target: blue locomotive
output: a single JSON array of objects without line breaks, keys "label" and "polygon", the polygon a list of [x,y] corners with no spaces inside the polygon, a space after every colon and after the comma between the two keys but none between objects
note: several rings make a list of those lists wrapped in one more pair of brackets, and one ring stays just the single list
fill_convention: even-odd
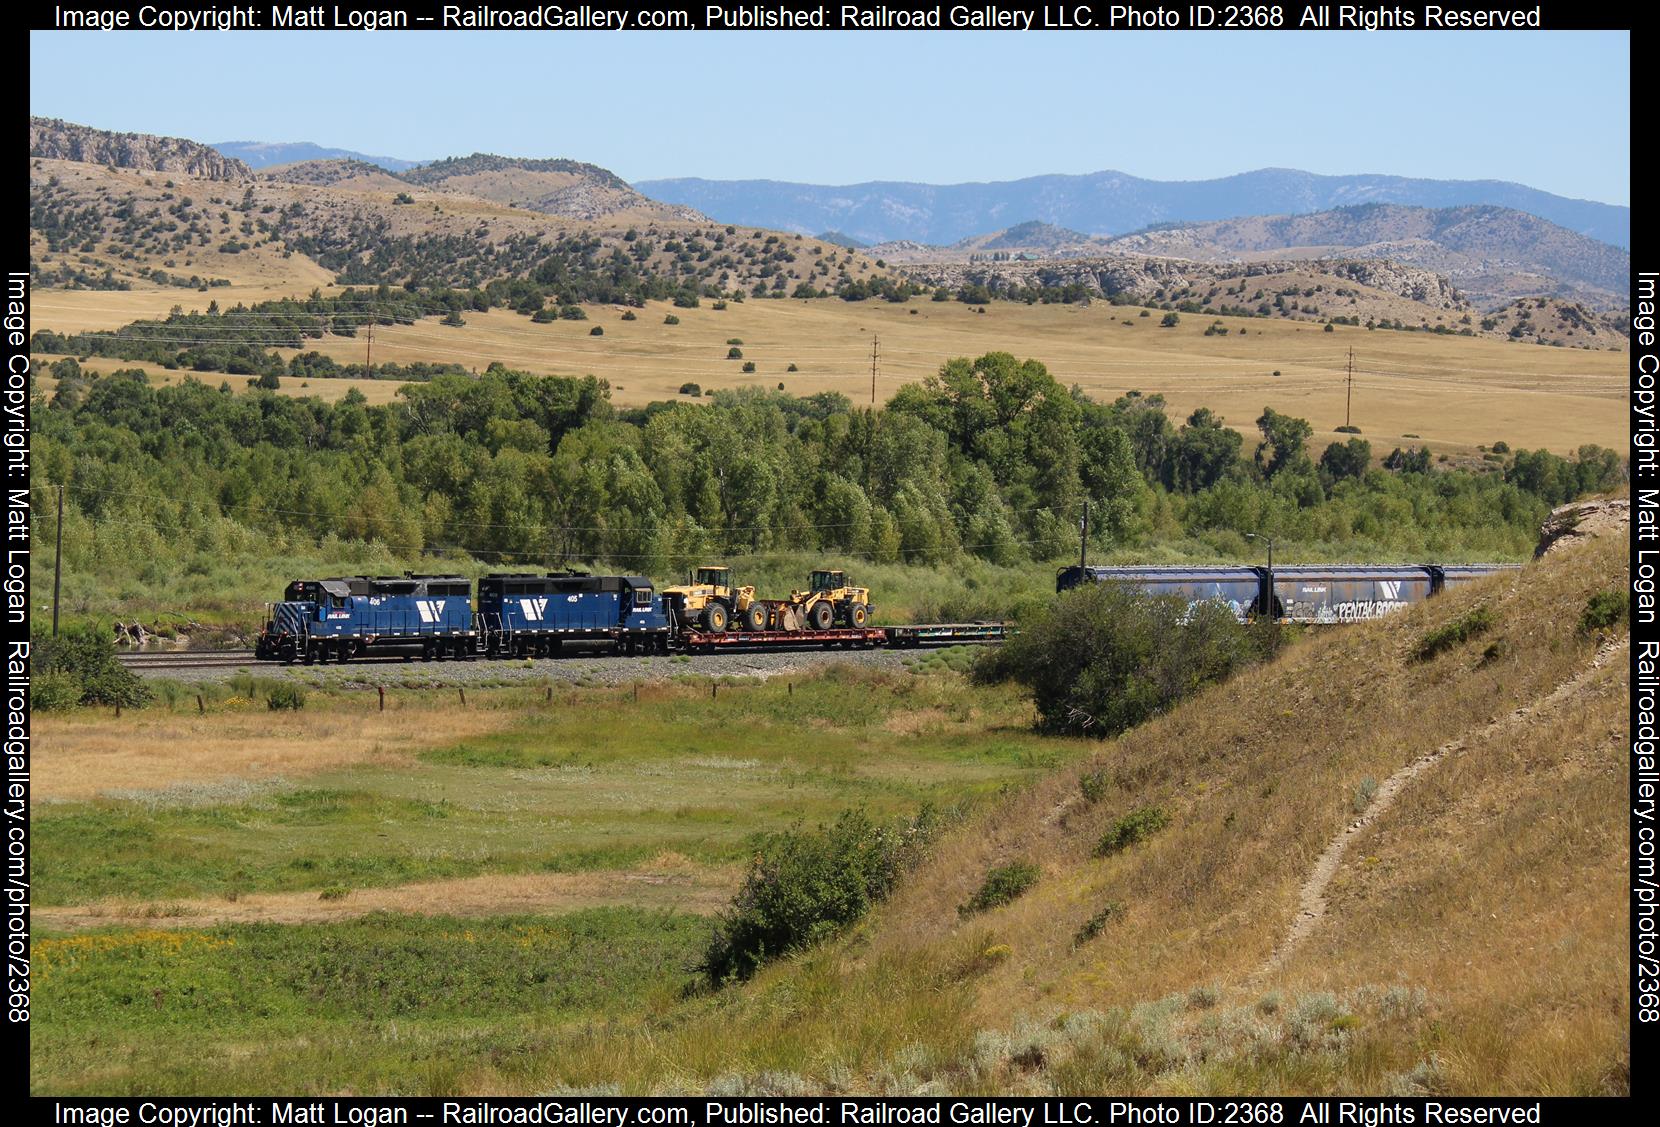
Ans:
[{"label": "blue locomotive", "polygon": [[480,580],[476,612],[471,581],[464,577],[408,574],[400,577],[359,576],[290,582],[281,601],[270,605],[266,625],[256,641],[255,656],[261,660],[311,663],[343,662],[370,654],[433,660],[557,655],[566,642],[611,643],[620,653],[667,652],[672,631],[667,606],[647,578],[638,576],[591,576],[565,573],[548,575],[490,575]]},{"label": "blue locomotive", "polygon": [[589,576],[569,574],[492,574],[480,579],[476,617],[481,652],[490,657],[555,656],[566,642],[611,641],[623,653],[668,651],[671,629],[666,604],[656,594],[651,579],[639,576]]},{"label": "blue locomotive", "polygon": [[462,576],[409,574],[402,576],[359,576],[290,582],[282,602],[271,604],[265,629],[256,641],[256,659],[311,663],[343,662],[372,653],[400,653],[428,660],[465,657],[473,652],[475,635],[470,580]]},{"label": "blue locomotive", "polygon": [[1447,588],[1462,585],[1501,571],[1516,570],[1519,565],[1294,565],[1269,568],[1252,566],[1222,567],[1067,567],[1057,573],[1057,593],[1090,582],[1125,582],[1157,596],[1179,596],[1193,602],[1214,599],[1226,603],[1240,619],[1271,613],[1276,620],[1312,623],[1347,622],[1382,616],[1437,595]]}]

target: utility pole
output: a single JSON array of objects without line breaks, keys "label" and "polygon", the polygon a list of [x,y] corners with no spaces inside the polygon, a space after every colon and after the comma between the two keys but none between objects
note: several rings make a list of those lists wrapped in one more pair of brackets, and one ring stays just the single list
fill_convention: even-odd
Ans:
[{"label": "utility pole", "polygon": [[373,330],[374,322],[371,315],[367,328],[366,351],[366,366],[369,370],[368,374],[372,379],[372,350]]},{"label": "utility pole", "polygon": [[1354,357],[1352,344],[1348,351],[1347,370],[1347,396],[1345,418],[1345,427],[1349,428],[1351,424],[1350,415],[1352,404],[1353,361]]},{"label": "utility pole", "polygon": [[1087,541],[1089,521],[1089,501],[1086,497],[1083,503],[1083,513],[1080,525],[1081,536],[1080,545],[1080,569],[1087,567]]},{"label": "utility pole", "polygon": [[59,630],[59,607],[61,586],[62,554],[63,492],[63,487],[61,483],[57,487],[57,504],[56,545],[52,610],[52,637],[57,638]]},{"label": "utility pole", "polygon": [[873,335],[872,346],[871,375],[872,379],[871,392],[871,404],[873,408],[876,403],[877,378],[879,357],[879,338]]}]

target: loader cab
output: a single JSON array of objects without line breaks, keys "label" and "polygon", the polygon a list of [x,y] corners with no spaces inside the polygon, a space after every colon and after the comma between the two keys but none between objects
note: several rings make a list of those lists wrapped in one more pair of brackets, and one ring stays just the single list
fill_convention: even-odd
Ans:
[{"label": "loader cab", "polygon": [[727,567],[698,567],[692,574],[690,582],[694,586],[709,586],[725,588],[731,586],[731,569]]},{"label": "loader cab", "polygon": [[845,572],[837,570],[822,570],[810,572],[809,592],[824,592],[837,590],[846,586]]}]

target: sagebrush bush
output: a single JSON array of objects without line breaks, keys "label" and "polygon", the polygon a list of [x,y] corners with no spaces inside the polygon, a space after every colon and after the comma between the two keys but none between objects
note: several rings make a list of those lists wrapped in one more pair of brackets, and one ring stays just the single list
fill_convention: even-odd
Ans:
[{"label": "sagebrush bush", "polygon": [[1040,874],[1038,866],[1026,860],[1017,860],[1006,865],[995,867],[989,870],[981,887],[969,901],[958,909],[959,915],[966,916],[1010,903],[1032,887],[1036,882]]},{"label": "sagebrush bush", "polygon": [[1095,851],[1097,856],[1109,856],[1148,838],[1169,824],[1171,818],[1161,807],[1150,806],[1137,809],[1113,822],[1100,840]]},{"label": "sagebrush bush", "polygon": [[1484,604],[1473,608],[1461,616],[1429,632],[1422,637],[1413,651],[1413,658],[1418,661],[1427,661],[1452,648],[1491,629],[1495,621],[1492,611]]},{"label": "sagebrush bush", "polygon": [[1125,906],[1119,901],[1112,901],[1105,905],[1091,916],[1078,930],[1073,937],[1073,946],[1080,946],[1097,937],[1111,919],[1123,912]]},{"label": "sagebrush bush", "polygon": [[1585,633],[1608,628],[1629,617],[1629,592],[1623,589],[1611,589],[1594,594],[1587,602],[1579,623],[1579,630]]},{"label": "sagebrush bush", "polygon": [[1085,800],[1091,804],[1099,802],[1105,795],[1111,784],[1110,774],[1104,769],[1097,769],[1083,773],[1079,781],[1080,790]]}]

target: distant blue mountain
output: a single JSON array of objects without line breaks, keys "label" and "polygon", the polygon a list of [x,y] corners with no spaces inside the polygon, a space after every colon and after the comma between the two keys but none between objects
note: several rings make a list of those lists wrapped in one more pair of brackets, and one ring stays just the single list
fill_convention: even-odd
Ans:
[{"label": "distant blue mountain", "polygon": [[1301,214],[1374,202],[1436,208],[1481,204],[1496,205],[1524,211],[1598,240],[1630,249],[1630,208],[1572,199],[1509,182],[1433,180],[1380,175],[1324,176],[1290,169],[1264,169],[1206,181],[1154,181],[1111,170],[1083,175],[1045,175],[1015,181],[945,185],[893,182],[830,186],[758,180],[718,181],[691,178],[638,181],[636,189],[659,201],[690,206],[718,221],[802,233],[837,231],[867,244],[904,240],[940,245],[1035,220],[1094,235],[1121,235],[1161,223],[1218,220],[1258,215]]},{"label": "distant blue mountain", "polygon": [[372,164],[393,172],[400,172],[421,166],[429,162],[368,155],[349,150],[323,147],[310,142],[278,143],[247,141],[212,143],[212,148],[224,155],[241,160],[254,169],[309,160],[352,159]]}]

